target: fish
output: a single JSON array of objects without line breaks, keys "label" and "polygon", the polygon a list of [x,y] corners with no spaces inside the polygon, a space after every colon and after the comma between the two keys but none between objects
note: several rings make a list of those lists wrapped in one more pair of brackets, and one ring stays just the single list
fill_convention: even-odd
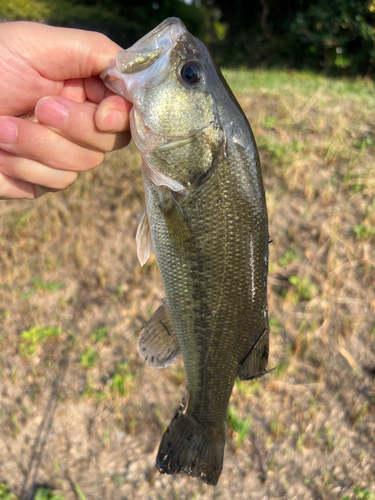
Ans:
[{"label": "fish", "polygon": [[163,434],[156,459],[156,466],[161,474],[186,473],[210,485],[216,485],[222,470],[226,432],[227,407],[236,378],[250,380],[268,373],[269,333],[267,295],[268,249],[269,242],[267,210],[258,150],[249,122],[205,45],[189,33],[182,21],[177,18],[168,18],[128,49],[118,52],[115,59],[101,75],[107,87],[133,104],[130,116],[131,135],[141,155],[146,208],[137,230],[137,255],[142,266],[154,251],[165,291],[165,299],[142,331],[138,343],[138,352],[150,367],[159,368],[170,366],[181,352],[187,379],[186,395]]}]

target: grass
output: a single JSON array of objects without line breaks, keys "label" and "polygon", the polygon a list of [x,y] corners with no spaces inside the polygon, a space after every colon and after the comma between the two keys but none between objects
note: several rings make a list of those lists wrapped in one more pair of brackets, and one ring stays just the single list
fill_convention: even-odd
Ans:
[{"label": "grass", "polygon": [[14,494],[10,492],[9,485],[8,483],[0,482],[0,500],[17,500],[17,498]]},{"label": "grass", "polygon": [[243,442],[245,438],[250,432],[250,426],[252,418],[250,415],[243,419],[239,417],[237,411],[231,404],[228,408],[227,417],[227,423],[228,427],[232,429],[236,436],[236,446],[240,446]]},{"label": "grass", "polygon": [[28,330],[24,330],[21,334],[22,341],[19,346],[19,351],[22,357],[30,357],[34,355],[37,349],[37,347],[45,343],[47,340],[57,338],[61,335],[61,327],[46,327],[34,326]]},{"label": "grass", "polygon": [[39,487],[34,497],[34,500],[65,500],[65,496],[64,496],[60,494],[54,494],[53,490],[49,488],[41,487]]},{"label": "grass", "polygon": [[90,346],[89,346],[81,353],[80,358],[80,362],[83,368],[89,369],[95,366],[97,359],[97,354],[95,350],[95,349]]},{"label": "grass", "polygon": [[23,299],[27,299],[39,291],[49,291],[54,292],[60,289],[65,287],[65,283],[60,281],[50,282],[44,282],[40,276],[29,279],[29,284],[32,288],[28,291],[22,294],[21,297]]},{"label": "grass", "polygon": [[[140,156],[133,145],[108,156],[101,167],[81,175],[76,183],[65,192],[48,194],[35,202],[21,201],[0,202],[0,436],[3,443],[0,474],[0,500],[17,498],[29,455],[38,443],[46,443],[40,459],[40,483],[54,485],[50,494],[80,499],[77,483],[87,498],[194,498],[264,498],[322,498],[326,500],[373,499],[375,494],[373,444],[374,440],[375,279],[375,175],[374,84],[367,80],[334,80],[307,73],[234,70],[223,71],[250,121],[259,146],[269,213],[270,247],[269,303],[270,325],[270,368],[275,371],[256,381],[236,381],[228,412],[228,440],[222,477],[217,488],[206,487],[187,477],[170,478],[158,475],[153,463],[161,434],[185,392],[185,375],[181,359],[166,370],[150,370],[137,355],[137,341],[142,327],[165,296],[154,257],[141,269],[137,262],[134,238],[139,218],[144,208]],[[52,409],[51,394],[57,407],[49,426],[45,416]]]}]

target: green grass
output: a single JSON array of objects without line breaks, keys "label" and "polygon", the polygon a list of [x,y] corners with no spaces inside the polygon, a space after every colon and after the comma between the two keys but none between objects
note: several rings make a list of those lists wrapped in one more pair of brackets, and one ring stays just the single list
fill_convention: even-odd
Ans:
[{"label": "green grass", "polygon": [[127,396],[135,387],[135,375],[132,371],[130,367],[130,362],[126,361],[125,362],[117,364],[110,386],[111,391],[113,391],[114,395]]},{"label": "green grass", "polygon": [[66,286],[64,282],[60,281],[56,281],[46,282],[39,276],[29,279],[29,285],[33,288],[21,295],[21,299],[27,299],[39,291],[48,291],[55,292],[60,289]]},{"label": "green grass", "polygon": [[250,434],[250,427],[252,416],[250,415],[245,418],[240,418],[235,407],[231,405],[229,405],[227,413],[227,423],[228,427],[232,429],[237,435],[236,442],[236,446],[240,446],[243,442],[246,436]]},{"label": "green grass", "polygon": [[286,267],[292,262],[301,259],[301,255],[294,249],[292,248],[287,251],[283,257],[279,258],[278,263],[282,266]]},{"label": "green grass", "polygon": [[318,90],[322,92],[321,99],[325,99],[329,97],[338,97],[343,100],[359,101],[366,101],[368,105],[374,107],[375,103],[375,85],[373,81],[364,79],[357,79],[359,80],[340,78],[336,79],[327,77],[310,72],[304,72],[276,70],[249,70],[244,68],[239,70],[231,69],[226,69],[222,70],[223,74],[232,90],[236,94],[244,94],[256,90],[261,90],[265,91],[269,94],[300,97],[301,96],[308,97],[314,95]]},{"label": "green grass", "polygon": [[[355,486],[353,491],[354,495],[355,500],[375,500],[375,494],[368,488],[362,488],[358,485],[356,486]],[[347,495],[343,497],[339,500],[350,500],[354,497]]]},{"label": "green grass", "polygon": [[77,483],[75,484],[74,485],[74,489],[77,496],[79,500],[86,500],[86,498],[81,489],[79,485]]},{"label": "green grass", "polygon": [[2,482],[0,482],[0,500],[18,500],[18,497],[12,493],[11,494],[8,483]]},{"label": "green grass", "polygon": [[293,291],[291,295],[290,300],[294,303],[303,300],[310,300],[316,295],[318,288],[316,284],[311,282],[310,278],[307,276],[301,277],[294,275],[289,277],[289,282],[293,287]]},{"label": "green grass", "polygon": [[46,327],[34,326],[28,330],[24,330],[21,334],[22,341],[19,346],[19,351],[22,357],[32,357],[35,353],[38,345],[44,344],[47,340],[57,338],[61,335],[62,331],[61,327]]},{"label": "green grass", "polygon": [[95,342],[101,342],[107,339],[108,327],[109,326],[103,326],[95,329],[90,335],[90,339],[94,341]]},{"label": "green grass", "polygon": [[94,367],[96,363],[97,359],[97,354],[94,348],[90,346],[89,346],[81,353],[80,358],[80,362],[82,367],[86,369],[88,369]]},{"label": "green grass", "polygon": [[41,487],[39,487],[34,497],[34,500],[65,500],[65,496],[60,494],[54,494],[53,490],[49,488]]}]

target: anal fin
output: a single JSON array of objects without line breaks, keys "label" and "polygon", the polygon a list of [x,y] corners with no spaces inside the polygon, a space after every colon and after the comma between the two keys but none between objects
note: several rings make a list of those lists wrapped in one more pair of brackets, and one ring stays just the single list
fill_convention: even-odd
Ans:
[{"label": "anal fin", "polygon": [[163,298],[162,304],[155,312],[153,316],[143,328],[137,345],[139,354],[146,362],[151,367],[161,369],[173,363],[178,356],[180,351],[179,345],[165,301]]},{"label": "anal fin", "polygon": [[237,376],[242,380],[249,380],[258,378],[267,373],[266,367],[268,363],[269,347],[269,330],[267,327],[261,334],[255,343],[245,357],[238,365]]}]

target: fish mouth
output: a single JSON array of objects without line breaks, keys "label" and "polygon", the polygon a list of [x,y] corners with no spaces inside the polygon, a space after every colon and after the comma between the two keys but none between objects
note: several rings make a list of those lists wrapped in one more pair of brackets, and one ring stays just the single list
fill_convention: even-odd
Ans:
[{"label": "fish mouth", "polygon": [[[128,49],[120,51],[116,54],[116,58],[109,67],[100,74],[100,76],[108,88],[117,94],[121,95],[133,103],[132,94],[133,87],[145,87],[149,81],[154,85],[163,79],[169,67],[170,52],[178,39],[188,32],[184,24],[180,19],[171,17],[167,19]],[[119,84],[118,80],[122,80],[123,84]]]},{"label": "fish mouth", "polygon": [[138,41],[124,53],[120,52],[116,55],[116,65],[119,72],[125,75],[142,71],[148,68],[163,54],[169,51],[173,46],[178,38],[187,31],[185,26],[179,18],[168,18],[153,30]]}]

